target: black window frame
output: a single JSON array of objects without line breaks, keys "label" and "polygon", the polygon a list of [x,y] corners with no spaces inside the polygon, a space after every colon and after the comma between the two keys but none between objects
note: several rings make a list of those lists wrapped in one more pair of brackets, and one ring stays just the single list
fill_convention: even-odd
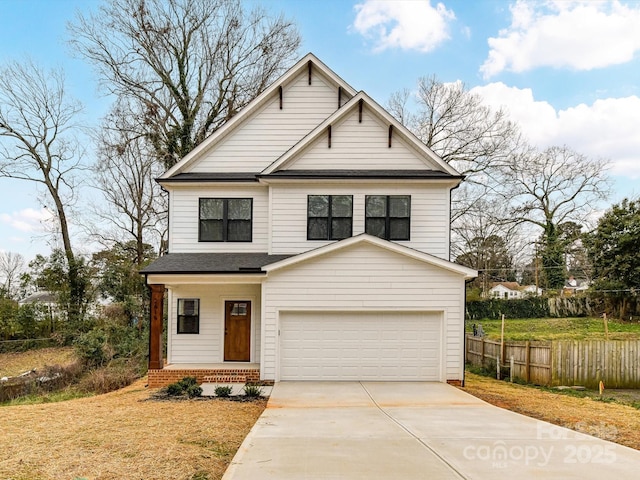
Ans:
[{"label": "black window frame", "polygon": [[[307,197],[307,240],[312,241],[342,240],[353,236],[353,195],[327,195],[309,194]],[[326,197],[328,204],[328,212],[327,217],[313,217],[310,214],[311,197]],[[333,216],[333,197],[348,197],[351,203],[350,207],[350,216]],[[326,223],[326,229],[327,233],[326,237],[311,237],[311,220],[313,218],[314,220],[325,219]],[[344,219],[348,219],[350,220],[348,236],[336,236],[334,233],[334,220],[342,220]]]},{"label": "black window frame", "polygon": [[[177,298],[176,323],[176,328],[177,334],[199,334],[200,301],[200,298]],[[195,313],[191,314],[180,314],[181,310],[181,305],[183,305],[182,309],[184,312],[184,301],[195,301],[196,303]],[[185,321],[192,321],[192,324],[185,324]],[[185,328],[188,326],[192,328]]]},{"label": "black window frame", "polygon": [[[215,197],[208,197],[204,198],[199,198],[198,211],[198,242],[212,242],[217,243],[224,242],[243,243],[252,242],[253,230],[253,198],[249,198],[231,197],[227,198]],[[243,200],[251,202],[250,203],[249,235],[248,239],[229,239],[229,228],[230,222],[237,221],[248,221],[243,219],[230,219],[228,215],[229,211],[229,201],[234,201],[236,200]],[[222,231],[221,239],[207,239],[203,238],[203,222],[212,221],[217,221],[212,219],[202,219],[202,205],[204,201],[223,201],[223,215],[221,227]]]},{"label": "black window frame", "polygon": [[[365,233],[376,236],[383,239],[391,241],[410,241],[411,235],[411,195],[365,195]],[[408,201],[408,215],[399,217],[391,215],[390,203],[393,198],[406,198]],[[385,216],[372,216],[368,215],[369,199],[374,197],[381,197],[385,198]],[[391,236],[393,222],[407,222],[406,229],[407,234],[406,237]],[[370,220],[378,220],[384,219],[384,235],[377,235],[371,232],[372,228],[369,228]]]}]

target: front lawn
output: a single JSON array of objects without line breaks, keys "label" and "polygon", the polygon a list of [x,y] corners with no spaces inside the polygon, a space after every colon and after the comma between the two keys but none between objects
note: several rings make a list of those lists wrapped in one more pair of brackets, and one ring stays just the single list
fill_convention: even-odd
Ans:
[{"label": "front lawn", "polygon": [[108,394],[58,403],[0,407],[0,423],[2,430],[0,437],[0,478],[37,480],[72,479],[118,479],[211,480],[220,479],[239,446],[265,407],[267,401],[237,402],[216,399],[212,400],[154,401],[149,399],[151,391],[145,387],[146,379],[142,379],[123,389]]},{"label": "front lawn", "polygon": [[[505,340],[521,341],[532,340],[595,340],[605,339],[604,320],[600,318],[580,317],[582,318],[549,318],[527,319],[505,319],[505,327],[504,336]],[[625,322],[610,319],[608,322],[609,340],[640,339],[640,322]],[[467,333],[473,332],[473,324],[481,324],[486,336],[493,340],[500,340],[501,332],[501,320],[486,320],[466,321],[466,328]]]}]

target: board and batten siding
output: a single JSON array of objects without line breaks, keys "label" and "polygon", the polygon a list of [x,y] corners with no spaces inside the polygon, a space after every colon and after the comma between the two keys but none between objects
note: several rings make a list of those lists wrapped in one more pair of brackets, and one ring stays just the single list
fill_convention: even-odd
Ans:
[{"label": "board and batten siding", "polygon": [[410,240],[395,242],[447,260],[449,260],[449,230],[450,226],[449,187],[435,184],[388,183],[374,183],[362,184],[339,185],[327,183],[325,187],[318,183],[291,186],[281,185],[273,185],[271,195],[271,253],[276,254],[298,254],[333,242],[331,241],[307,241],[307,195],[353,195],[353,236],[364,233],[365,229],[365,195],[411,195],[411,211]]},{"label": "board and batten siding", "polygon": [[[258,185],[254,186],[240,186],[231,184],[206,187],[184,186],[186,187],[171,187],[170,197],[169,220],[170,229],[169,240],[169,252],[174,253],[203,252],[266,252],[268,248],[268,223],[269,214],[268,210],[269,196],[267,187]],[[253,214],[252,242],[198,242],[199,226],[199,198],[253,198]]]},{"label": "board and batten siding", "polygon": [[[261,315],[261,292],[260,285],[234,285],[216,284],[214,285],[183,285],[170,288],[168,299],[168,364],[222,363],[224,359],[224,300],[252,300],[251,362],[258,362],[260,357]],[[200,317],[199,334],[177,334],[177,304],[179,298],[198,298],[200,302]]]},{"label": "board and batten siding", "polygon": [[461,380],[463,375],[464,280],[463,276],[370,244],[356,244],[282,269],[269,272],[267,281],[262,284],[263,311],[262,316],[263,349],[261,359],[261,375],[268,380],[275,380],[277,375],[279,311],[410,311],[441,312],[443,320],[442,362],[445,380]]},{"label": "board and batten siding", "polygon": [[336,169],[388,170],[426,170],[430,169],[441,170],[434,164],[426,164],[419,156],[415,149],[411,147],[397,134],[393,135],[391,141],[392,145],[389,149],[388,125],[382,122],[380,118],[374,115],[365,107],[363,111],[363,120],[359,123],[359,113],[357,108],[352,109],[339,123],[332,125],[331,134],[331,148],[328,142],[328,132],[326,131],[307,147],[301,155],[294,159],[287,165],[286,169],[303,170]]},{"label": "board and batten siding", "polygon": [[[280,102],[277,90],[260,110],[250,116],[230,134],[223,138],[210,149],[205,155],[186,171],[193,172],[249,172],[256,173],[263,170],[334,112],[338,109],[338,88],[318,73],[313,74],[312,84],[308,86],[308,75],[306,71],[296,77],[288,84],[283,86],[283,108],[280,110]],[[343,93],[342,103],[349,99]]]}]

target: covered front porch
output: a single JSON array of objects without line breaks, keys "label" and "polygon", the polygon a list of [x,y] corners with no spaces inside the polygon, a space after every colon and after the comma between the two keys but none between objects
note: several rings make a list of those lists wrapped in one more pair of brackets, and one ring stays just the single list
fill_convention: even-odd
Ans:
[{"label": "covered front porch", "polygon": [[[161,258],[143,270],[151,293],[150,341],[149,358],[149,387],[160,387],[176,382],[186,376],[195,377],[199,383],[238,383],[257,382],[261,380],[260,358],[261,354],[261,312],[262,308],[261,287],[266,274],[260,267],[283,257],[262,254],[170,254]],[[165,357],[163,345],[163,323],[165,307],[167,320],[167,346]]]}]

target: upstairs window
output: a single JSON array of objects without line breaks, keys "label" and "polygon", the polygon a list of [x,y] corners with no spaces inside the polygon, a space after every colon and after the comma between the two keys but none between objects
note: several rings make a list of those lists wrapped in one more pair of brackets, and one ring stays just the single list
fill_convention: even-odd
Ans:
[{"label": "upstairs window", "polygon": [[252,242],[252,199],[248,198],[201,198],[199,206],[199,241],[204,242]]},{"label": "upstairs window", "polygon": [[308,202],[307,240],[338,240],[347,238],[352,236],[353,204],[353,196],[345,195],[308,195]]},{"label": "upstairs window", "polygon": [[179,298],[177,306],[177,334],[199,334],[199,299],[191,299]]},{"label": "upstairs window", "polygon": [[411,196],[404,196],[367,195],[365,198],[365,233],[388,240],[410,240],[410,224]]}]

